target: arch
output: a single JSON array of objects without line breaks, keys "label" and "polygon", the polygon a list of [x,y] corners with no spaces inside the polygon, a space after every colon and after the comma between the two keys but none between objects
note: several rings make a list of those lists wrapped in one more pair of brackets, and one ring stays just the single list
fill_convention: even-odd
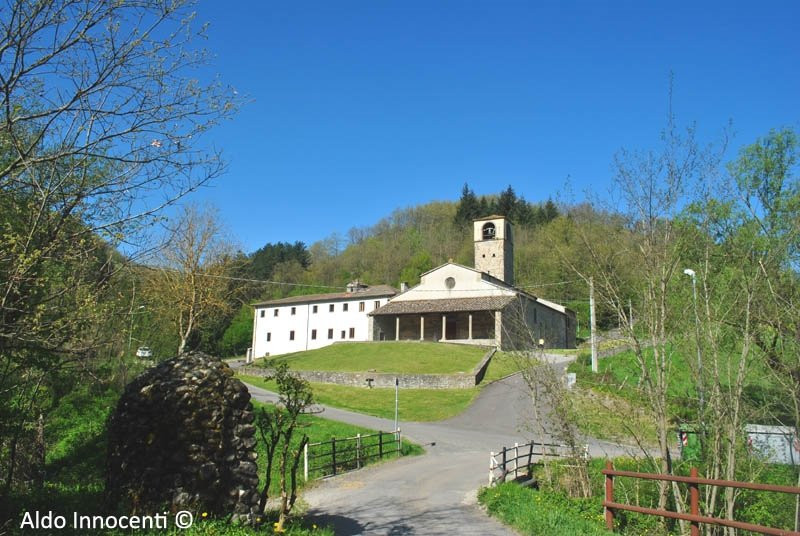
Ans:
[{"label": "arch", "polygon": [[484,240],[495,239],[496,235],[496,229],[494,223],[488,222],[482,226],[482,237]]}]

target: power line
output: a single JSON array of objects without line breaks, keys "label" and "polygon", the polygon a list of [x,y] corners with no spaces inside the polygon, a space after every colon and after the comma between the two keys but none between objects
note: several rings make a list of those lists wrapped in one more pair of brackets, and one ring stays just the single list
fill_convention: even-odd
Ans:
[{"label": "power line", "polygon": [[[202,277],[235,281],[267,284],[322,289],[346,290],[346,287],[340,287],[321,285],[305,284],[256,279],[210,274],[200,272],[195,275]],[[156,271],[167,271],[185,275],[187,273],[176,269],[159,267],[145,266],[148,269]]]}]

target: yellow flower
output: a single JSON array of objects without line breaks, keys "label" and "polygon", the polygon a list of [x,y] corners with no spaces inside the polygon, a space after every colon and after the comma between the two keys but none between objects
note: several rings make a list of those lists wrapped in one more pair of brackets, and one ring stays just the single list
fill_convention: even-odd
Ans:
[{"label": "yellow flower", "polygon": [[208,514],[207,512],[203,512],[202,515],[203,518],[205,518],[209,515]]}]

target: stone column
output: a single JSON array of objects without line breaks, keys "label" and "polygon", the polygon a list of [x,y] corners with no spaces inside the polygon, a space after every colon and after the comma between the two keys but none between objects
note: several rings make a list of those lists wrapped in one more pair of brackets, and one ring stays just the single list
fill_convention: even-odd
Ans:
[{"label": "stone column", "polygon": [[471,312],[468,315],[468,340],[472,340],[473,336],[472,335],[473,316]]},{"label": "stone column", "polygon": [[421,341],[424,340],[424,317],[422,314],[420,317],[420,339]]},{"label": "stone column", "polygon": [[400,315],[396,316],[396,323],[395,321],[396,327],[396,331],[395,340],[398,341],[400,340]]},{"label": "stone column", "polygon": [[442,314],[442,334],[441,339],[442,341],[446,340],[446,315]]},{"label": "stone column", "polygon": [[499,348],[501,348],[502,338],[502,315],[501,311],[496,311],[494,317],[495,315],[495,334],[494,332],[495,345]]}]

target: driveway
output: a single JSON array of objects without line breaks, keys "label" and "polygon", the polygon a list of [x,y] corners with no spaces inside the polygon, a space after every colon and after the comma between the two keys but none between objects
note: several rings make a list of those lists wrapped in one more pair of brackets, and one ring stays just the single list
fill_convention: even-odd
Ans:
[{"label": "driveway", "polygon": [[[319,524],[333,526],[337,535],[425,535],[448,534],[471,535],[510,535],[516,533],[486,515],[477,504],[476,491],[488,482],[489,452],[518,443],[526,443],[533,435],[529,430],[533,412],[524,382],[519,373],[491,384],[484,388],[473,404],[461,414],[448,420],[429,423],[403,422],[399,423],[403,436],[423,446],[427,452],[423,455],[404,458],[324,480],[311,489],[304,491],[302,497],[309,507],[308,518]],[[393,421],[324,406],[323,417],[374,429],[393,430]],[[628,449],[603,442],[590,440],[589,449],[593,456],[615,456],[625,453]],[[254,398],[261,401],[276,401],[276,394],[252,386],[248,386]],[[548,356],[555,367],[563,368],[569,358],[554,355]]]}]

